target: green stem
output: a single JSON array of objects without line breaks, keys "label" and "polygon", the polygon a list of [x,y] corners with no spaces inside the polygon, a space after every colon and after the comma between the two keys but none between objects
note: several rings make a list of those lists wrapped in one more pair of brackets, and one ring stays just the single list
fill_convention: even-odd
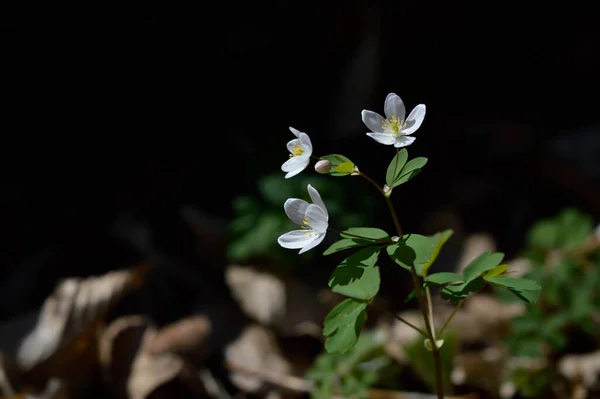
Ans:
[{"label": "green stem", "polygon": [[435,371],[436,387],[438,399],[444,399],[443,387],[442,369],[441,365],[440,352],[435,341],[432,342],[435,367]]},{"label": "green stem", "polygon": [[427,335],[423,330],[394,313],[378,305],[373,304],[375,303],[370,303],[372,306],[386,314],[387,314],[412,328],[421,334],[422,336],[427,337]]},{"label": "green stem", "polygon": [[[432,328],[432,323],[430,323],[429,315],[426,302],[414,264],[411,267],[411,273],[420,308],[426,327],[427,335],[431,341],[433,348],[433,353],[435,366],[436,384],[436,388],[438,399],[444,399],[441,363],[439,353],[439,349],[436,344],[435,338],[435,334]],[[365,174],[359,171],[356,173],[361,176],[371,183],[385,198],[396,228],[399,237],[402,237],[402,230],[396,212],[389,196],[378,184]]]},{"label": "green stem", "polygon": [[465,300],[463,299],[458,302],[453,311],[446,321],[442,327],[439,332],[439,336],[441,336],[445,329],[448,325],[452,319],[464,302]]},{"label": "green stem", "polygon": [[398,233],[399,237],[402,237],[402,230],[399,221],[392,203],[390,198],[382,188],[378,184],[365,174],[359,171],[357,173],[368,181],[375,186],[378,191],[383,195],[385,199],[393,219],[396,229]]},{"label": "green stem", "polygon": [[357,171],[356,173],[367,180],[368,181],[383,195],[385,196],[385,193],[382,187],[381,187],[373,180],[361,171]]},{"label": "green stem", "polygon": [[428,308],[429,322],[431,326],[431,330],[433,335],[432,339],[436,340],[435,326],[433,316],[433,309],[430,291],[429,287],[425,287],[425,291],[427,302]]}]

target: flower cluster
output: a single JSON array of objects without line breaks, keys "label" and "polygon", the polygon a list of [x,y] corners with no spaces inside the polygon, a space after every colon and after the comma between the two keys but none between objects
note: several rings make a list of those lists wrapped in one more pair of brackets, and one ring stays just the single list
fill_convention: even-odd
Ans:
[{"label": "flower cluster", "polygon": [[[426,108],[424,104],[418,104],[405,120],[406,109],[400,97],[394,93],[389,93],[385,100],[384,105],[385,120],[379,113],[367,110],[362,111],[362,121],[372,131],[365,134],[379,143],[386,145],[393,145],[397,148],[408,146],[414,142],[416,138],[409,136],[420,127],[424,119]],[[278,242],[282,247],[290,249],[300,249],[299,254],[303,253],[313,248],[324,240],[328,226],[328,214],[325,205],[316,189],[309,184],[308,191],[313,203],[309,204],[304,200],[296,198],[290,198],[284,204],[284,209],[288,217],[302,228],[283,234],[278,238]],[[331,165],[330,161],[317,158],[313,156],[313,147],[310,138],[307,134],[289,126],[290,131],[297,137],[287,143],[287,148],[290,153],[288,160],[282,164],[281,170],[286,173],[285,178],[290,178],[300,173],[309,165],[311,156],[318,159],[314,169],[319,173],[327,173]],[[356,166],[352,165],[353,171]]]}]

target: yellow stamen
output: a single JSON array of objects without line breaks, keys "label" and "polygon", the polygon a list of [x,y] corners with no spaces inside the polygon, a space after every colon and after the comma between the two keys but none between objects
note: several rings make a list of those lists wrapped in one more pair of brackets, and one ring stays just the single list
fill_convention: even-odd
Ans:
[{"label": "yellow stamen", "polygon": [[299,141],[295,143],[293,148],[290,152],[292,153],[288,156],[291,158],[293,157],[302,155],[305,151],[300,142]]},{"label": "yellow stamen", "polygon": [[391,117],[382,121],[382,129],[387,133],[397,136],[402,133],[402,129],[406,127],[406,122],[400,119],[393,114]]}]

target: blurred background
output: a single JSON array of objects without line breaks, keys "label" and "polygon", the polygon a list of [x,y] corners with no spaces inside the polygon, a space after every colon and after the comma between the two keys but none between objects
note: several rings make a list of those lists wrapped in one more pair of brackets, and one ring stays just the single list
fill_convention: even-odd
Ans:
[{"label": "blurred background", "polygon": [[457,246],[438,267],[451,269],[459,255],[459,240],[477,232],[492,235],[496,249],[512,259],[525,246],[525,233],[537,219],[552,217],[565,207],[576,208],[600,221],[600,136],[597,16],[582,5],[536,4],[516,1],[440,3],[406,1],[292,2],[284,0],[240,3],[167,0],[136,1],[10,0],[0,4],[0,25],[4,28],[1,124],[3,133],[0,262],[0,342],[5,352],[14,351],[20,339],[33,325],[42,304],[63,278],[97,275],[147,262],[153,263],[146,292],[125,300],[115,313],[146,312],[161,326],[199,311],[237,320],[247,317],[236,309],[224,277],[227,264],[253,264],[323,288],[334,265],[312,253],[302,257],[277,247],[275,237],[291,228],[281,208],[287,195],[306,197],[306,184],[312,182],[332,204],[341,230],[353,223],[391,227],[384,204],[362,179],[321,177],[310,168],[294,179],[285,180],[279,166],[286,160],[290,125],[310,135],[317,156],[338,152],[351,158],[362,170],[380,182],[394,151],[368,138],[360,116],[362,108],[382,113],[386,94],[396,92],[409,109],[426,103],[427,115],[408,153],[430,159],[422,174],[398,191],[395,201],[405,231],[427,234],[453,227]]}]

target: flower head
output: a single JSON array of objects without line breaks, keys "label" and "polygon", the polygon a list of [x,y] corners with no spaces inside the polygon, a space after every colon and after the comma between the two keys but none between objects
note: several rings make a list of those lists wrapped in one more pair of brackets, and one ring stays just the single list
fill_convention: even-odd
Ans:
[{"label": "flower head", "polygon": [[422,123],[427,109],[423,103],[416,106],[405,120],[405,107],[400,97],[394,93],[389,93],[385,100],[384,106],[385,120],[380,114],[367,110],[361,112],[363,123],[372,131],[366,134],[381,144],[389,145],[393,145],[398,148],[408,146],[414,142],[416,138],[407,136],[416,131]]},{"label": "flower head", "polygon": [[328,214],[327,209],[318,191],[309,184],[307,188],[310,196],[313,203],[311,204],[301,199],[295,198],[288,199],[284,204],[284,209],[287,215],[292,221],[300,226],[301,230],[294,230],[284,234],[278,238],[278,243],[283,247],[289,249],[300,249],[299,255],[313,248],[322,242],[326,234],[328,226]]},{"label": "flower head", "polygon": [[312,144],[309,136],[305,133],[299,131],[293,127],[289,127],[290,131],[298,138],[292,140],[287,143],[287,147],[290,152],[290,157],[281,167],[282,171],[287,172],[284,178],[289,178],[296,175],[305,169],[308,165],[310,161],[310,157],[312,154]]}]

